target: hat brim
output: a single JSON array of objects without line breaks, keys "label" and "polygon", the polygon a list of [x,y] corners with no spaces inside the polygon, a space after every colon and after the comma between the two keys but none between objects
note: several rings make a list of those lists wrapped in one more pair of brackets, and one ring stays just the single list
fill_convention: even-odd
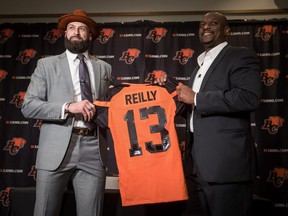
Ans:
[{"label": "hat brim", "polygon": [[71,22],[80,22],[86,24],[90,30],[90,31],[92,35],[92,40],[94,40],[99,36],[100,32],[99,28],[96,22],[90,18],[88,17],[80,16],[78,15],[69,14],[62,16],[58,21],[58,28],[62,34],[64,34],[66,30],[67,25]]}]

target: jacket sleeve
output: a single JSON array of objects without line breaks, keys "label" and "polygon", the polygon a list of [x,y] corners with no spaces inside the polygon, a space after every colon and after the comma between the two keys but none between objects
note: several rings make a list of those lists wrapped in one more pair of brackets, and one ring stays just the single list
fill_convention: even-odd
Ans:
[{"label": "jacket sleeve", "polygon": [[31,77],[31,80],[25,95],[21,110],[24,117],[28,118],[45,120],[52,121],[64,121],[61,118],[61,109],[65,101],[57,100],[55,93],[52,100],[50,97],[48,101],[48,93],[52,94],[54,92],[49,92],[49,85],[48,80],[47,71],[50,71],[50,66],[46,60],[39,60],[36,68],[34,72]]}]

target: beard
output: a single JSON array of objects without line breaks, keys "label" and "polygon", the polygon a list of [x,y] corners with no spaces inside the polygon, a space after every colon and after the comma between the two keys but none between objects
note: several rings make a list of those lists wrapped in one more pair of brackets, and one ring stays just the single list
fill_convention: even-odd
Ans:
[{"label": "beard", "polygon": [[72,53],[76,54],[78,53],[82,53],[88,50],[88,49],[90,45],[90,41],[88,40],[78,42],[74,42],[70,41],[66,36],[65,38],[65,42],[64,40],[65,48],[67,49]]}]

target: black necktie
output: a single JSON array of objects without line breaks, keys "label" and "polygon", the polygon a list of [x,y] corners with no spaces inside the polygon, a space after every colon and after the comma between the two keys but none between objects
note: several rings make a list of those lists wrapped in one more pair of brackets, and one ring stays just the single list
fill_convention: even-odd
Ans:
[{"label": "black necktie", "polygon": [[[80,82],[81,96],[82,100],[88,99],[90,102],[93,102],[90,80],[88,69],[86,64],[84,60],[85,56],[81,53],[79,53],[77,57],[80,61],[79,68],[79,78]],[[93,122],[85,122],[85,126],[89,129],[91,129],[95,128]]]},{"label": "black necktie", "polygon": [[80,60],[79,69],[79,76],[81,92],[81,96],[82,100],[88,99],[90,102],[93,102],[91,87],[89,74],[87,66],[84,60],[85,56],[81,53],[76,57]]}]

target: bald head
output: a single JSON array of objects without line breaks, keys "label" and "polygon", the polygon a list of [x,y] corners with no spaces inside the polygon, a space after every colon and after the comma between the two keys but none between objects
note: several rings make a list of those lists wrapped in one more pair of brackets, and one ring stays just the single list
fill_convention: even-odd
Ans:
[{"label": "bald head", "polygon": [[210,16],[217,17],[220,22],[225,26],[229,25],[228,24],[228,22],[226,16],[225,16],[222,14],[218,12],[210,12],[206,13],[203,17],[203,19],[208,16]]},{"label": "bald head", "polygon": [[207,12],[203,17],[200,23],[199,30],[199,38],[201,42],[204,46],[205,50],[208,51],[223,42],[226,41],[226,37],[228,34],[230,30],[227,19],[224,15],[218,12]]}]

